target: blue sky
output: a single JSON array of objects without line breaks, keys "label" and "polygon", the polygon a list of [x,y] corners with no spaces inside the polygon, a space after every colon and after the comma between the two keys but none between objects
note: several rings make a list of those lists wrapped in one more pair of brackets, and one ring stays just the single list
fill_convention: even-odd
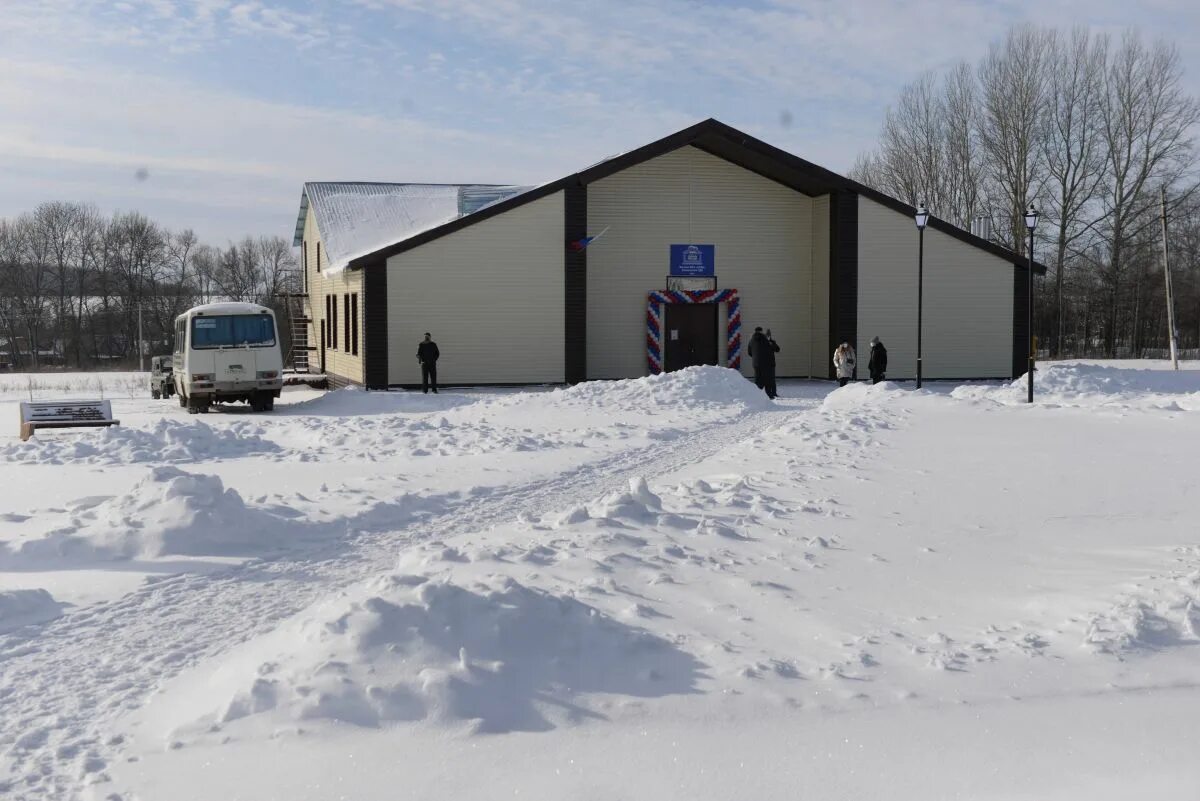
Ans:
[{"label": "blue sky", "polygon": [[460,181],[534,183],[549,180],[712,116],[840,172],[874,139],[884,110],[902,85],[927,70],[977,58],[1013,23],[1030,21],[1057,26],[1084,23],[1109,32],[1137,24],[1148,36],[1169,35],[1182,47],[1191,91],[1200,95],[1200,54],[1190,43],[1200,31],[1200,11],[1184,0],[1031,2],[1007,0],[881,2],[877,0],[749,0],[743,2],[558,0],[0,0],[0,216],[12,215],[48,199],[87,200],[106,211],[137,209],[174,228],[191,227],[206,241],[217,243],[249,233],[290,235],[303,180]]}]

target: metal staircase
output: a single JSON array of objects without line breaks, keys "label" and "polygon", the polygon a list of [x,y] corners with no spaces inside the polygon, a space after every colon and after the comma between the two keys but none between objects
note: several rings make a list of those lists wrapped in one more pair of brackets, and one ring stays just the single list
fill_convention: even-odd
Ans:
[{"label": "metal staircase", "polygon": [[282,293],[277,296],[283,300],[286,313],[286,322],[290,335],[289,349],[284,361],[284,371],[301,374],[307,374],[311,372],[310,354],[317,349],[309,344],[308,333],[312,320],[308,315],[305,309],[308,293]]}]

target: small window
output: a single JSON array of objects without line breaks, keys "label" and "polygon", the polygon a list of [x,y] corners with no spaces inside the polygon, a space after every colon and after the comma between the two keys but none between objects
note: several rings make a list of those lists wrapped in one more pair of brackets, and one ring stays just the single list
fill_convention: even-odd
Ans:
[{"label": "small window", "polygon": [[358,319],[359,315],[358,302],[358,293],[352,293],[351,298],[350,309],[352,320],[350,331],[351,338],[350,339],[351,353],[356,356],[358,355],[359,337],[359,326]]},{"label": "small window", "polygon": [[308,259],[307,246],[307,240],[302,240],[302,258],[301,281],[301,293],[306,292],[307,282]]},{"label": "small window", "polygon": [[336,294],[330,296],[331,300],[330,327],[330,348],[335,350],[338,349],[338,299]]},{"label": "small window", "polygon": [[351,322],[351,296],[348,292],[343,298],[343,318],[344,334],[343,341],[346,351],[352,353]]},{"label": "small window", "polygon": [[322,322],[323,330],[325,338],[325,345],[332,348],[332,336],[329,325],[332,314],[332,296],[326,294],[325,299],[325,309],[324,318]]},{"label": "small window", "polygon": [[319,240],[316,244],[316,272],[320,273],[321,267],[321,243]]}]

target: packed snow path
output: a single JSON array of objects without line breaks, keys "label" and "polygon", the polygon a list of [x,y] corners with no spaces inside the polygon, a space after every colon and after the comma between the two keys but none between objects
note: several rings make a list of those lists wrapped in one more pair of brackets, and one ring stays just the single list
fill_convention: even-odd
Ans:
[{"label": "packed snow path", "polygon": [[[382,503],[361,519],[328,524],[327,529],[345,528],[346,532],[302,553],[234,568],[223,575],[178,575],[154,581],[119,601],[88,608],[60,619],[28,637],[0,638],[0,698],[6,723],[0,733],[0,752],[8,751],[10,779],[0,783],[0,791],[19,799],[73,798],[81,786],[106,787],[108,763],[120,741],[112,739],[111,725],[117,717],[139,706],[156,687],[179,672],[263,632],[337,588],[390,568],[405,545],[486,529],[522,516],[548,514],[625,487],[633,476],[651,478],[677,470],[761,434],[784,419],[814,409],[826,388],[818,384],[808,390],[809,398],[785,400],[773,409],[749,411],[730,422],[579,465],[558,475],[459,498],[457,492],[426,506],[399,491],[401,504]],[[371,522],[375,518],[404,520],[395,524]]]}]

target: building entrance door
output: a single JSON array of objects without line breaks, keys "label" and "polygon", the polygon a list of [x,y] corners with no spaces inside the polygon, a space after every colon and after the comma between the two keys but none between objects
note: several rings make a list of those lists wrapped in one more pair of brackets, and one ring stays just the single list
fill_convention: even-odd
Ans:
[{"label": "building entrance door", "polygon": [[717,329],[718,303],[674,303],[665,306],[665,323],[664,340],[665,344],[664,367],[668,372],[696,365],[716,365],[718,361],[718,348]]}]

